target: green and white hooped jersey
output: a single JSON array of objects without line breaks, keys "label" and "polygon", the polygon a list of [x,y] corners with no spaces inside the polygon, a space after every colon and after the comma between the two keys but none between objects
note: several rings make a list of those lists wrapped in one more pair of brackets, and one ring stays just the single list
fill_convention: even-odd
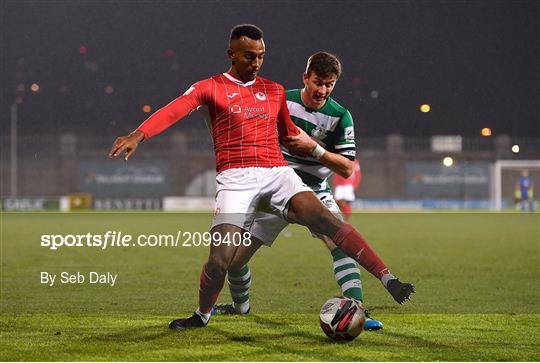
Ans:
[{"label": "green and white hooped jersey", "polygon": [[[301,89],[294,89],[286,91],[287,104],[291,117],[295,124],[302,129],[328,151],[340,154],[351,159],[355,158],[355,144],[354,125],[350,112],[330,97],[320,110],[311,110],[306,108],[301,99]],[[333,172],[316,159],[312,157],[305,157],[292,156],[282,144],[281,147],[284,157],[305,183],[315,191],[331,191],[327,179]]]}]

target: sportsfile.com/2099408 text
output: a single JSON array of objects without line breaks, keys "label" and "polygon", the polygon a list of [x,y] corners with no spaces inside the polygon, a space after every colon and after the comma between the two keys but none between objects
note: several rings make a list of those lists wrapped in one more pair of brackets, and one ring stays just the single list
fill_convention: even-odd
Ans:
[{"label": "sportsfile.com/2099408 text", "polygon": [[222,244],[237,246],[250,246],[252,241],[250,232],[238,232],[221,234],[217,232],[192,232],[179,230],[176,234],[140,234],[135,236],[118,231],[108,231],[102,234],[89,233],[83,234],[45,234],[41,235],[40,242],[41,246],[53,250],[57,250],[62,247],[84,247],[99,248],[103,250],[109,247],[199,247],[203,246],[207,247],[211,245],[218,246]]}]

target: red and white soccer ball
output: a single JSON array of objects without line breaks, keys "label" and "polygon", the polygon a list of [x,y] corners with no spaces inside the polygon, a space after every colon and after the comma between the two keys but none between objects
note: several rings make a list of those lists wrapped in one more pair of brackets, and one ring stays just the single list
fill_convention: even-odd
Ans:
[{"label": "red and white soccer ball", "polygon": [[343,297],[334,297],[325,302],[320,311],[320,325],[325,334],[333,340],[353,340],[362,332],[364,324],[366,318],[365,313],[365,309],[361,303],[354,299]]}]

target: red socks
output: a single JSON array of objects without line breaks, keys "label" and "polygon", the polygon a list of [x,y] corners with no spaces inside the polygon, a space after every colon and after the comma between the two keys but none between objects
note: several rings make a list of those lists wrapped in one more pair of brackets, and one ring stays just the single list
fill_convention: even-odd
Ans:
[{"label": "red socks", "polygon": [[389,274],[389,270],[384,263],[360,234],[349,224],[344,223],[334,236],[333,241],[339,248],[352,258],[356,260],[359,264],[380,280],[383,275]]},{"label": "red socks", "polygon": [[221,291],[223,287],[226,275],[219,277],[212,277],[208,274],[207,263],[203,267],[200,278],[199,301],[199,311],[206,314],[210,313],[212,308],[216,302]]},{"label": "red socks", "polygon": [[[333,237],[334,243],[344,252],[359,263],[363,267],[372,274],[379,279],[386,276],[390,273],[388,269],[384,263],[359,233],[349,224],[344,223]],[[199,309],[201,313],[210,314],[211,310],[218,298],[219,294],[223,287],[226,275],[215,277],[210,276],[207,267],[207,263],[203,267],[200,278],[199,301]]]}]

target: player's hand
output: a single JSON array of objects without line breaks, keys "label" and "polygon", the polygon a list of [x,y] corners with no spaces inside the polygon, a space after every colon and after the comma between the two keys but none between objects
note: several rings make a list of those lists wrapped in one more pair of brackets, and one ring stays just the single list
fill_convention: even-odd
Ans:
[{"label": "player's hand", "polygon": [[123,152],[125,152],[124,158],[126,162],[135,151],[139,144],[144,138],[144,132],[137,130],[126,136],[122,136],[117,138],[113,144],[108,156],[111,159],[119,155]]},{"label": "player's hand", "polygon": [[300,134],[293,136],[285,136],[281,140],[287,149],[294,155],[305,156],[309,156],[317,144],[317,142],[312,138],[303,130],[300,128],[298,128]]}]

